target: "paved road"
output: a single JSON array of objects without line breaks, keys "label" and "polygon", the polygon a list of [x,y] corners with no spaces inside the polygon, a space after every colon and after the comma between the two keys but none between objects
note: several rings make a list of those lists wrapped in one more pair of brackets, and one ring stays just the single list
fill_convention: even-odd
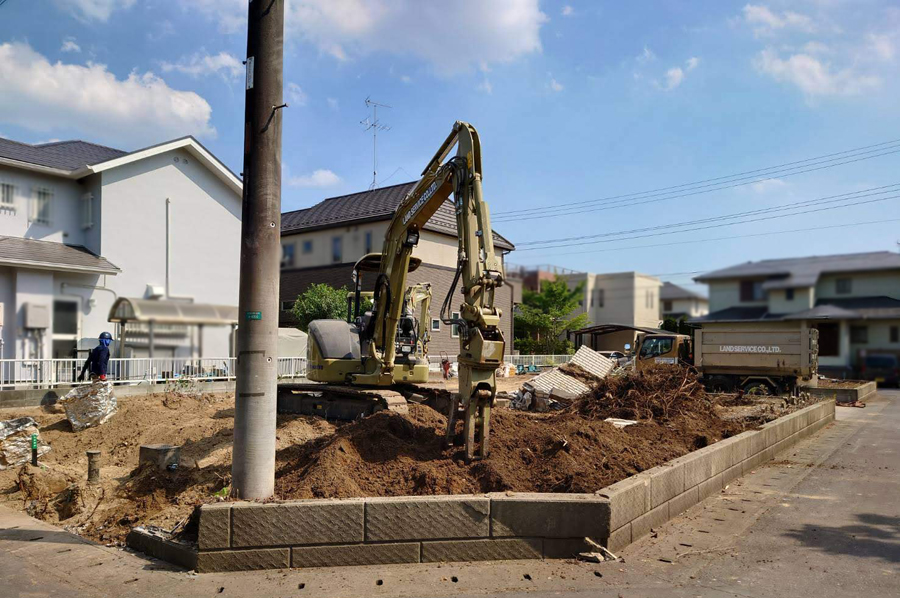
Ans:
[{"label": "paved road", "polygon": [[203,575],[185,573],[125,551],[95,546],[15,512],[0,509],[0,596],[45,597],[109,597],[294,596],[336,597],[353,596],[451,596],[472,594],[518,596],[816,596],[900,596],[900,392],[889,391],[863,409],[838,408],[838,421],[780,456],[778,461],[750,474],[622,552],[623,561],[594,565],[561,561],[444,565],[414,565]]}]

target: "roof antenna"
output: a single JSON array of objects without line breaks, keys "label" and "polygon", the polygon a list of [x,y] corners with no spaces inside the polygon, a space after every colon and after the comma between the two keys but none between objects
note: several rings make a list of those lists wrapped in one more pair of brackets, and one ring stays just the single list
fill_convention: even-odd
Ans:
[{"label": "roof antenna", "polygon": [[377,107],[388,108],[392,108],[391,106],[376,102],[367,97],[365,101],[365,105],[372,110],[372,116],[360,122],[364,127],[364,131],[372,130],[373,138],[373,180],[368,190],[375,189],[377,182],[377,133],[380,131],[389,131],[392,127],[382,124],[377,118]]}]

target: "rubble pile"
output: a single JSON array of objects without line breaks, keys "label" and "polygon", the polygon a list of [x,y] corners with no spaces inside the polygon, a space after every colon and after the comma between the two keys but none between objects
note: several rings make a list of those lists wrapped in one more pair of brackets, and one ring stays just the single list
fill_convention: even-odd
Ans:
[{"label": "rubble pile", "polygon": [[581,346],[569,362],[543,373],[524,383],[522,387],[512,398],[511,407],[520,410],[544,412],[563,409],[573,401],[591,391],[591,386],[609,375],[617,366],[616,362],[603,356],[586,346]]}]

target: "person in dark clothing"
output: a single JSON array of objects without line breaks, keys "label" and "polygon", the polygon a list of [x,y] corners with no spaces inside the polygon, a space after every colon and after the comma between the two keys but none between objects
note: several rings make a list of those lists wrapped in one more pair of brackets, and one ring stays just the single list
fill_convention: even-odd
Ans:
[{"label": "person in dark clothing", "polygon": [[83,381],[85,377],[85,372],[90,370],[90,379],[93,381],[98,379],[104,382],[107,378],[107,373],[108,363],[110,356],[109,346],[112,340],[112,335],[108,332],[102,332],[99,338],[100,343],[90,353],[86,360],[77,381]]}]

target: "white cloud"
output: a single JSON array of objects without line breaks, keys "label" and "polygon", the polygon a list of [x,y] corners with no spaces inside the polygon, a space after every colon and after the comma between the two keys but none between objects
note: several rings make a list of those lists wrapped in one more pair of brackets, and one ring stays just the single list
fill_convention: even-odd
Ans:
[{"label": "white cloud", "polygon": [[560,92],[564,90],[564,86],[557,81],[552,75],[548,73],[550,80],[547,85],[550,90],[554,92]]},{"label": "white cloud", "polygon": [[184,57],[176,63],[164,62],[161,65],[163,72],[179,72],[194,77],[199,77],[213,75],[219,75],[226,79],[238,79],[244,75],[245,69],[241,61],[231,54],[223,51],[215,55],[211,55],[203,51],[196,53],[189,57]]},{"label": "white cloud", "polygon": [[769,179],[750,184],[749,189],[755,193],[760,194],[765,194],[783,188],[788,185],[784,180],[776,178],[774,179]]},{"label": "white cloud", "polygon": [[656,56],[654,52],[646,46],[644,46],[642,53],[636,57],[637,62],[643,64],[655,60]]},{"label": "white cloud", "polygon": [[831,54],[832,52],[831,48],[827,45],[821,42],[815,41],[811,41],[806,43],[803,47],[803,51],[808,54]]},{"label": "white cloud", "polygon": [[[445,5],[419,0],[289,0],[286,6],[286,35],[288,42],[302,40],[340,61],[350,60],[372,52],[384,52],[404,56],[413,56],[432,64],[440,73],[451,74],[484,64],[508,62],[523,56],[541,51],[540,29],[548,17],[539,9],[539,0],[456,0],[450,10]],[[239,32],[246,26],[247,0],[194,0],[185,8],[194,8],[217,20],[224,31]]]},{"label": "white cloud", "polygon": [[402,75],[400,78],[400,80],[404,83],[408,84],[412,82],[412,80],[410,76],[406,75]]},{"label": "white cloud", "polygon": [[884,61],[892,61],[896,53],[896,41],[893,36],[882,34],[876,34],[872,33],[867,36],[867,44],[868,48],[875,56]]},{"label": "white cloud", "polygon": [[307,95],[298,84],[292,82],[287,84],[286,91],[287,100],[291,106],[299,107],[306,106],[308,99]]},{"label": "white cloud", "polygon": [[331,170],[325,169],[318,169],[308,175],[290,177],[287,183],[291,186],[305,188],[321,188],[334,186],[342,182],[341,178]]},{"label": "white cloud", "polygon": [[337,111],[339,108],[339,103],[338,99],[329,97],[326,101],[327,101],[328,106],[333,110]]},{"label": "white cloud", "polygon": [[811,32],[816,29],[813,20],[805,15],[791,11],[784,11],[780,13],[773,12],[767,6],[747,4],[743,8],[744,20],[754,28],[754,33],[759,36],[772,35],[776,30],[791,29],[797,29],[802,31]]},{"label": "white cloud", "polygon": [[80,20],[85,21],[100,21],[104,22],[108,21],[112,13],[116,10],[129,8],[135,4],[135,0],[55,0],[56,4]]},{"label": "white cloud", "polygon": [[493,89],[491,82],[485,77],[481,83],[476,87],[480,90],[484,92],[489,95],[492,95]]},{"label": "white cloud", "polygon": [[81,53],[81,48],[76,42],[74,38],[69,37],[64,40],[60,49],[61,52],[66,53]]},{"label": "white cloud", "polygon": [[779,81],[790,83],[798,87],[808,96],[847,95],[856,95],[880,86],[882,80],[875,76],[859,74],[850,68],[836,70],[830,65],[808,54],[798,53],[783,59],[770,47],[760,52],[755,61],[755,68]]},{"label": "white cloud", "polygon": [[142,74],[134,70],[126,79],[119,79],[103,65],[90,63],[85,66],[58,62],[52,63],[25,43],[0,43],[0,121],[25,127],[42,133],[58,129],[75,130],[87,138],[128,147],[146,145],[189,134],[213,138],[216,132],[210,121],[212,110],[207,101],[196,93],[171,89],[163,79],[150,72]]},{"label": "white cloud", "polygon": [[564,16],[573,16],[574,14],[574,8],[570,5],[564,5],[560,13]]},{"label": "white cloud", "polygon": [[690,57],[686,62],[686,67],[688,72],[692,71],[699,65],[700,59],[696,57]]},{"label": "white cloud", "polygon": [[679,67],[673,67],[668,70],[665,75],[665,83],[664,88],[667,90],[671,90],[676,88],[683,82],[685,75],[683,70]]}]

